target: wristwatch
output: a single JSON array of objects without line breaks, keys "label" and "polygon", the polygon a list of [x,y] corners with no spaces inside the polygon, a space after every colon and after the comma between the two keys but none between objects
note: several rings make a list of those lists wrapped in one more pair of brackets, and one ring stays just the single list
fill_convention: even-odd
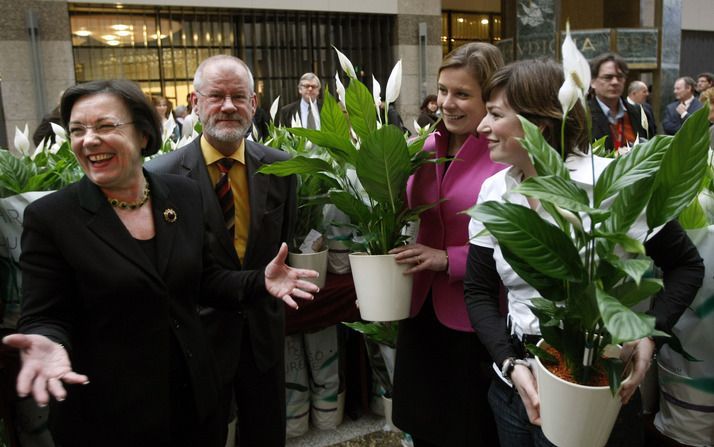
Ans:
[{"label": "wristwatch", "polygon": [[526,360],[514,358],[515,357],[509,357],[502,363],[501,373],[503,377],[509,380],[512,373],[516,365],[521,365],[530,368],[530,364]]}]

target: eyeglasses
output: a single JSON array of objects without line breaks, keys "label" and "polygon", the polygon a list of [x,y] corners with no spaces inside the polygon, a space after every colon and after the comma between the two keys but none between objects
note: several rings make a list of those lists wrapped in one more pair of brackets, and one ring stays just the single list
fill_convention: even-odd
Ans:
[{"label": "eyeglasses", "polygon": [[606,82],[610,82],[614,79],[616,79],[619,81],[624,81],[626,77],[624,74],[620,73],[621,74],[609,74],[596,77]]},{"label": "eyeglasses", "polygon": [[96,135],[106,135],[110,134],[122,126],[135,123],[131,122],[116,123],[108,122],[99,122],[92,126],[79,123],[74,123],[70,125],[69,130],[70,137],[76,139],[84,137],[86,134],[88,129],[92,129]]},{"label": "eyeglasses", "polygon": [[235,106],[242,103],[247,103],[253,96],[253,94],[247,95],[242,93],[234,95],[226,95],[222,93],[213,93],[205,94],[197,90],[195,90],[199,95],[205,97],[208,103],[214,105],[223,104],[227,97]]},{"label": "eyeglasses", "polygon": [[300,87],[306,89],[314,89],[316,90],[320,88],[320,86],[315,84],[300,84]]}]

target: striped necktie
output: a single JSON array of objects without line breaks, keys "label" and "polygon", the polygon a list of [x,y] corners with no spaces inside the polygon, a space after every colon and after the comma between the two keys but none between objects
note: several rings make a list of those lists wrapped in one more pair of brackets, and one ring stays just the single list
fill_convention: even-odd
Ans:
[{"label": "striped necktie", "polygon": [[222,158],[215,163],[219,171],[220,176],[215,186],[215,191],[217,195],[224,219],[227,230],[232,239],[234,237],[235,217],[235,209],[232,190],[231,189],[230,179],[228,174],[231,168],[237,160],[229,158]]}]

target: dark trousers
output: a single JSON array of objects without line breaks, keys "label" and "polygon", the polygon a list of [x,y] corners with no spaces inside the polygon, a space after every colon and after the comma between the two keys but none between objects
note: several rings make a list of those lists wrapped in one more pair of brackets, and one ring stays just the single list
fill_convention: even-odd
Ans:
[{"label": "dark trousers", "polygon": [[266,371],[260,371],[255,362],[247,326],[242,335],[240,360],[234,384],[235,398],[237,405],[238,424],[237,429],[240,447],[284,447],[286,438],[286,411],[284,358]]}]

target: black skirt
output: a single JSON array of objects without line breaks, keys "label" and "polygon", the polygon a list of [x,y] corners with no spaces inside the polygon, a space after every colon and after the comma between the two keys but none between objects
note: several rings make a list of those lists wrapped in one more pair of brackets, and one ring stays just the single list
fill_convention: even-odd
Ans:
[{"label": "black skirt", "polygon": [[469,333],[449,329],[438,321],[434,312],[432,300],[430,295],[417,316],[400,322],[397,349],[393,396],[393,419],[396,426],[414,437],[436,445],[452,447],[481,445],[498,446],[498,439],[495,424],[487,398],[487,394],[491,379],[491,359],[475,333]]}]

